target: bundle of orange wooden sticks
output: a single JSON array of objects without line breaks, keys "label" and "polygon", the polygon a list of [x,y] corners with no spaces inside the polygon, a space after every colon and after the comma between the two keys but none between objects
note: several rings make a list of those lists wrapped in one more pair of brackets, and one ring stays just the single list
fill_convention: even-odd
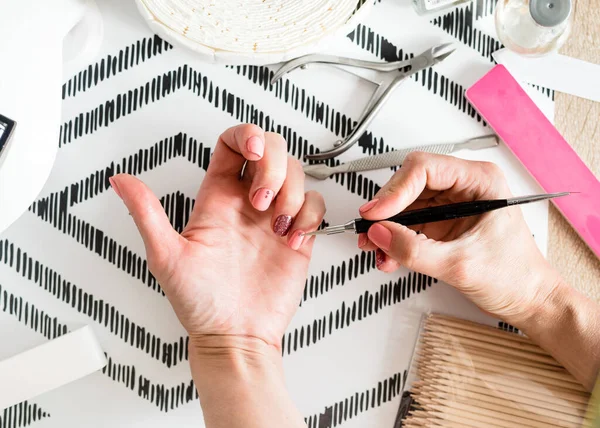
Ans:
[{"label": "bundle of orange wooden sticks", "polygon": [[590,395],[556,360],[526,337],[489,326],[436,314],[430,316],[425,320],[413,367],[419,380],[414,382],[411,390],[412,402],[408,415],[402,422],[402,427],[497,427],[510,428],[533,427],[593,427],[586,417],[586,410]]}]

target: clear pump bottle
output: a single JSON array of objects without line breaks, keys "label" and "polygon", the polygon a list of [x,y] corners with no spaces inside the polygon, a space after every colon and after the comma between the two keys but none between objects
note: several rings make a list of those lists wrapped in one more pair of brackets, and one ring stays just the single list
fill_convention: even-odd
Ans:
[{"label": "clear pump bottle", "polygon": [[501,42],[509,49],[522,55],[533,56],[540,56],[558,50],[566,40],[570,32],[572,11],[572,0],[498,0],[495,16],[496,30]]}]

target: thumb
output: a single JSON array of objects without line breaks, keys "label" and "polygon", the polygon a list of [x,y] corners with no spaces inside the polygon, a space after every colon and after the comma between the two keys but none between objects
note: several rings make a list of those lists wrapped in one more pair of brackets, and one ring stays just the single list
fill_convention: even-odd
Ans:
[{"label": "thumb", "polygon": [[453,253],[448,246],[453,244],[428,239],[424,234],[418,234],[405,226],[390,222],[379,222],[371,226],[367,234],[370,241],[382,250],[390,257],[406,268],[434,277],[439,278],[443,277],[445,269],[448,265],[448,256]]},{"label": "thumb", "polygon": [[170,271],[172,261],[177,261],[183,238],[173,229],[161,204],[154,194],[142,181],[128,174],[120,174],[109,178],[110,184],[126,206],[133,219],[144,242],[149,266],[155,276],[160,276],[161,272]]}]

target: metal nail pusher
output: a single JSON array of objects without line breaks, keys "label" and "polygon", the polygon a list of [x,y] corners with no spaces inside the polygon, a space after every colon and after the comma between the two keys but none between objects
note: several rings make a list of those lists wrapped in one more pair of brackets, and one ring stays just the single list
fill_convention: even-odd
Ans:
[{"label": "metal nail pusher", "polygon": [[318,179],[323,180],[334,174],[376,170],[397,166],[401,166],[408,154],[415,151],[440,154],[449,154],[464,149],[475,150],[498,146],[499,142],[496,135],[488,135],[453,144],[446,144],[430,145],[404,149],[362,158],[332,167],[323,163],[304,166],[304,172],[308,175]]}]

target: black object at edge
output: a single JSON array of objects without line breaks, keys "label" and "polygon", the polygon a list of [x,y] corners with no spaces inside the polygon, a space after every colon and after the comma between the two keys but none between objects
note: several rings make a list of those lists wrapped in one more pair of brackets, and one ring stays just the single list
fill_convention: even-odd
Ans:
[{"label": "black object at edge", "polygon": [[0,114],[0,125],[5,125],[4,130],[0,132],[0,155],[7,144],[16,126],[16,122]]},{"label": "black object at edge", "polygon": [[413,403],[413,399],[410,391],[404,391],[402,395],[398,411],[395,422],[393,428],[402,428],[402,421],[407,417]]}]

